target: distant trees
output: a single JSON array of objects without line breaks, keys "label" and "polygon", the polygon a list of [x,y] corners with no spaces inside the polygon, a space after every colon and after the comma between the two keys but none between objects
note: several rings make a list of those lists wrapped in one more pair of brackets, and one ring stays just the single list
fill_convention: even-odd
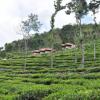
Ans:
[{"label": "distant trees", "polygon": [[[51,33],[49,32],[45,32],[43,33],[35,33],[35,34],[30,36],[28,39],[27,46],[28,44],[28,50],[30,51],[45,47],[50,47],[51,45],[51,41],[50,43],[51,39]],[[25,40],[23,39],[19,39],[21,40],[10,42],[12,43],[7,43],[5,44],[5,48],[6,52],[19,52],[19,49],[24,52],[25,52],[25,42],[24,44]],[[53,31],[54,35],[53,33],[54,37],[54,48],[59,49],[58,45],[60,45],[63,41],[63,37],[62,40],[60,36],[61,32],[61,29],[54,29]]]},{"label": "distant trees", "polygon": [[12,48],[12,44],[8,43],[5,44],[5,49],[7,52],[11,52],[13,47]]},{"label": "distant trees", "polygon": [[5,58],[6,56],[6,52],[3,50],[4,51],[0,51],[0,58]]},{"label": "distant trees", "polygon": [[[54,48],[60,49],[59,48],[58,44],[59,45],[63,43],[70,42],[75,43],[75,41],[77,41],[78,44],[79,42],[79,40],[77,39],[78,40],[73,40],[75,39],[74,37],[76,32],[75,31],[77,30],[77,26],[75,25],[67,25],[63,26],[60,30],[59,28],[53,30],[54,42]],[[31,35],[28,39],[28,44],[27,42],[28,48],[30,51],[33,50],[38,49],[44,47],[50,47],[51,45],[51,41],[50,43],[51,37],[51,33],[49,32],[46,32],[42,33],[36,33],[33,35]],[[21,40],[17,40],[10,43],[6,43],[5,46],[5,50],[8,52],[19,52],[19,49],[23,51],[23,53],[25,48],[24,47],[25,42],[24,44],[24,39],[19,39]],[[91,36],[90,36],[93,29],[93,25],[91,24],[87,24],[89,25],[82,25],[82,30],[85,35],[84,42],[89,42],[91,38]],[[98,29],[100,30],[100,25],[98,25]],[[77,36],[78,39],[79,37]]]},{"label": "distant trees", "polygon": [[64,43],[68,42],[72,42],[73,43],[74,42],[74,38],[75,34],[76,25],[65,25],[64,27],[63,25],[63,29],[62,27],[60,34],[61,32],[60,37],[62,38],[63,42]]},{"label": "distant trees", "polygon": [[31,50],[39,49],[43,46],[45,45],[44,42],[42,35],[39,35],[37,32],[36,34],[28,39],[28,46],[30,49]]},{"label": "distant trees", "polygon": [[0,58],[5,58],[6,57],[6,53],[4,49],[3,51],[3,47],[0,47]]}]

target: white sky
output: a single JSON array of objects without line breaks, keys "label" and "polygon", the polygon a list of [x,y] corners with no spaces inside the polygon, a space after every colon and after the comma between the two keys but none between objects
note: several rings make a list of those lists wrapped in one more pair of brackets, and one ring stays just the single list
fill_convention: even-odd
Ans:
[{"label": "white sky", "polygon": [[[3,46],[5,43],[10,42],[14,40],[22,38],[22,36],[21,36],[16,33],[17,29],[18,26],[21,21],[22,20],[26,17],[31,13],[36,14],[40,17],[39,18],[40,21],[43,25],[41,29],[41,32],[46,31],[48,31],[50,28],[50,18],[53,12],[54,12],[53,1],[55,0],[0,0],[0,46]],[[64,12],[58,12],[60,13],[56,16],[56,20],[55,27],[60,27],[58,28],[62,27],[62,26],[70,23],[71,24],[75,23],[75,20],[74,15],[68,16],[66,16]],[[99,23],[100,19],[100,12],[97,16],[97,20]],[[68,2],[71,0],[63,0]],[[90,18],[89,16],[88,21]]]}]

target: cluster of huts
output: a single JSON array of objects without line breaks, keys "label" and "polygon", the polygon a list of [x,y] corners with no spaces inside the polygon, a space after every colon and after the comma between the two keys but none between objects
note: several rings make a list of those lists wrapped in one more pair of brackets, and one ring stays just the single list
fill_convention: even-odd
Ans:
[{"label": "cluster of huts", "polygon": [[54,50],[51,48],[42,48],[38,50],[34,50],[32,53],[33,55],[42,54],[49,53]]},{"label": "cluster of huts", "polygon": [[[44,54],[56,51],[52,48],[40,48],[42,49],[32,51],[32,53],[34,56],[40,54]],[[72,49],[76,47],[76,45],[71,43],[64,43],[66,44],[61,44],[62,49]]]}]

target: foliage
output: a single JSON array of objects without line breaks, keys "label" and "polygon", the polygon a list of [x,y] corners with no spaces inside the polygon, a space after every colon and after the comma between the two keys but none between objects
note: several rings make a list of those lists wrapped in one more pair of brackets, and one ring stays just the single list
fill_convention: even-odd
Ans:
[{"label": "foliage", "polygon": [[32,13],[28,16],[28,20],[24,21],[22,21],[22,31],[26,32],[24,33],[29,33],[31,30],[36,31],[38,31],[42,24],[40,24],[40,22],[38,20],[38,15],[33,14],[35,15],[32,14]]},{"label": "foliage", "polygon": [[[52,31],[54,35],[54,48],[57,48],[55,47],[59,48],[61,44],[64,43],[68,42],[75,43],[74,37],[76,33],[75,30],[77,30],[77,26],[75,25],[66,25],[64,26],[60,29],[55,29]],[[28,47],[28,50],[34,50],[40,48],[47,47],[51,47],[51,36],[50,32],[43,32],[45,33],[40,33],[42,34],[36,33],[36,34],[31,36],[28,40],[28,45],[27,43]],[[11,43],[9,43],[5,44],[5,50],[8,52],[23,52],[24,50],[24,41],[22,38],[21,40],[15,41],[14,41]],[[82,28],[84,36],[85,36],[84,39],[85,42],[88,42],[92,39],[93,25],[91,24],[87,25],[82,25]],[[100,29],[100,25],[98,25],[98,30]],[[58,45],[59,47],[57,47]]]}]

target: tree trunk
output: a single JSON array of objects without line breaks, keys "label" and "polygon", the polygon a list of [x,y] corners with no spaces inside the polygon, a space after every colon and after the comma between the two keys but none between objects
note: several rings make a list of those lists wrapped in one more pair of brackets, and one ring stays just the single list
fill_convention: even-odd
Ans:
[{"label": "tree trunk", "polygon": [[27,60],[26,62],[27,54],[27,40],[25,36],[24,40],[25,44],[25,48],[24,61],[24,72],[26,68],[26,66]]},{"label": "tree trunk", "polygon": [[81,48],[82,54],[82,67],[84,68],[85,59],[84,56],[84,45],[82,40],[81,44]]},{"label": "tree trunk", "polygon": [[80,66],[84,68],[85,59],[84,54],[84,47],[83,40],[83,36],[81,26],[81,19],[80,19],[79,23],[80,27],[79,25],[80,29],[80,40],[81,46],[82,58],[82,63],[81,61],[82,66]]},{"label": "tree trunk", "polygon": [[94,64],[95,66],[96,56],[96,41],[95,43],[97,29],[97,24],[95,15],[95,11],[93,14],[94,14],[94,24],[95,24],[94,28],[95,32],[94,33],[94,38],[93,36],[94,40],[93,39],[94,43],[93,41],[94,48]]},{"label": "tree trunk", "polygon": [[94,64],[95,66],[96,56],[96,47],[95,38],[94,40],[94,44],[93,42],[94,48]]},{"label": "tree trunk", "polygon": [[[51,20],[51,49],[55,48],[54,47],[54,40],[53,31],[54,27],[55,17],[57,13],[57,11],[52,15]],[[52,52],[51,50],[51,68],[53,68],[54,63],[53,59],[54,60],[53,50]]]},{"label": "tree trunk", "polygon": [[77,48],[75,46],[74,51],[74,62],[77,63],[77,53],[76,55],[77,51]]},{"label": "tree trunk", "polygon": [[[75,40],[75,45],[77,46],[77,34],[78,34],[79,22],[76,16],[77,29],[76,27],[75,32],[75,38],[74,36]],[[77,47],[76,47],[74,49],[75,63],[77,63],[78,58],[77,60],[77,53],[76,55],[77,51]]]},{"label": "tree trunk", "polygon": [[[51,68],[53,68],[54,64],[54,57],[53,52],[52,50],[51,53]],[[51,49],[53,50],[54,46],[53,33],[51,33]],[[52,31],[51,30],[51,32],[52,32]]]},{"label": "tree trunk", "polygon": [[51,68],[53,68],[54,64],[53,52],[51,50]]}]

